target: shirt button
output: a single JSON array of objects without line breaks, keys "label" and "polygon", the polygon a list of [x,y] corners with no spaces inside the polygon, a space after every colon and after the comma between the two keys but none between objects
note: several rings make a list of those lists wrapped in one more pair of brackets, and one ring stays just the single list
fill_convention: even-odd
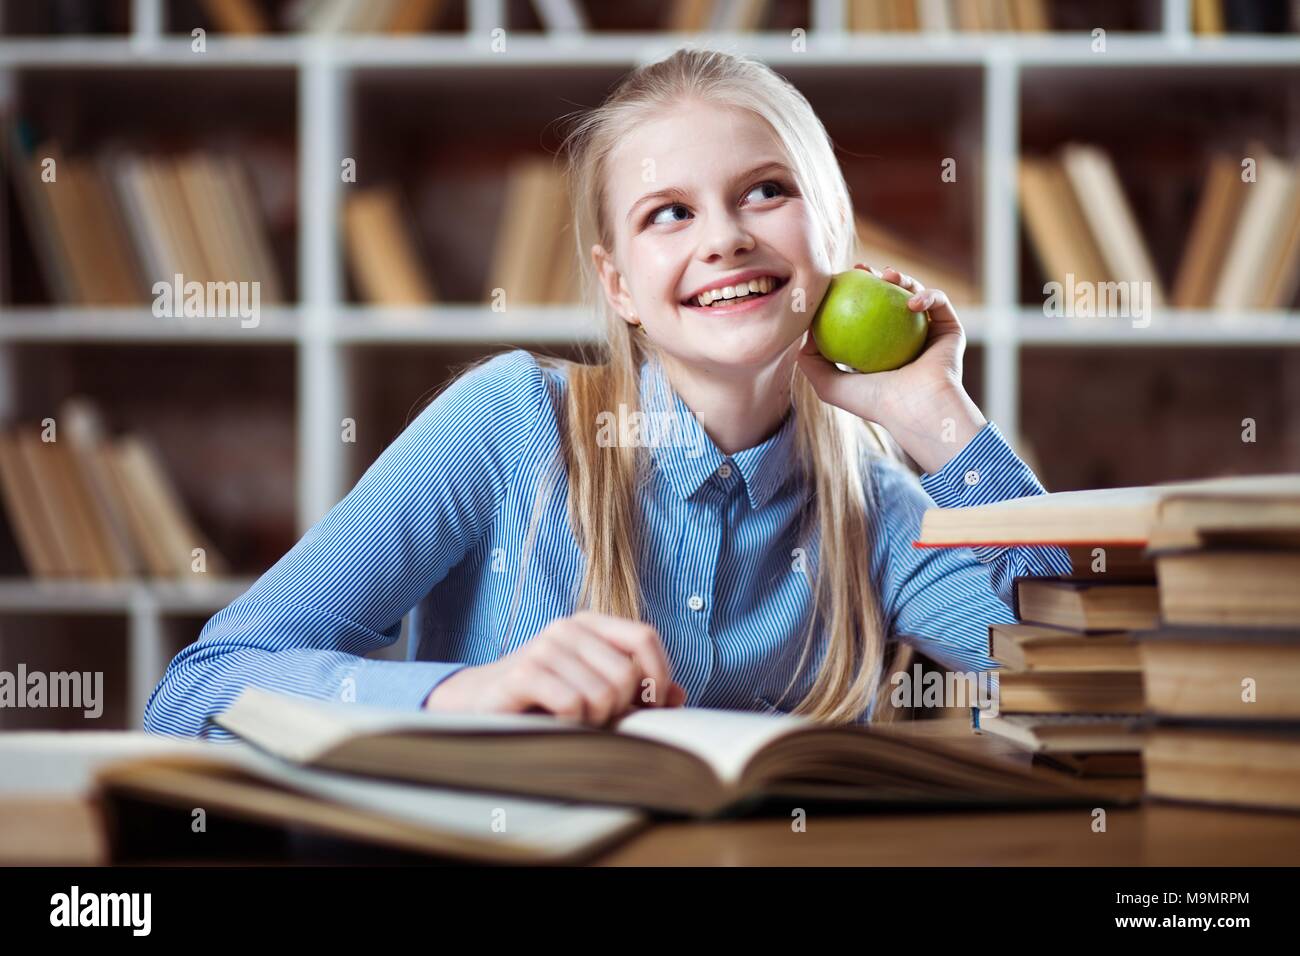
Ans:
[{"label": "shirt button", "polygon": [[965,473],[964,478],[965,484],[968,486],[973,486],[979,483],[980,477],[978,471],[974,470],[970,470]]},{"label": "shirt button", "polygon": [[704,603],[703,599],[698,595],[691,595],[687,602],[689,608],[693,611],[698,611],[703,607]]},{"label": "shirt button", "polygon": [[717,473],[721,478],[726,479],[730,477],[732,473],[732,469],[730,465],[725,463],[718,468]]}]

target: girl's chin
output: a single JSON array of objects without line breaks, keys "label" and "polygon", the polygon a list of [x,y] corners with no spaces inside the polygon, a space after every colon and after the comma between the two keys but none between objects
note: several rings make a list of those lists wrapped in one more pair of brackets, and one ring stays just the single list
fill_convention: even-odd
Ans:
[{"label": "girl's chin", "polygon": [[693,351],[712,365],[737,369],[766,367],[790,348],[791,336],[774,323],[764,328],[726,329],[711,330],[703,334],[690,336],[696,346]]}]

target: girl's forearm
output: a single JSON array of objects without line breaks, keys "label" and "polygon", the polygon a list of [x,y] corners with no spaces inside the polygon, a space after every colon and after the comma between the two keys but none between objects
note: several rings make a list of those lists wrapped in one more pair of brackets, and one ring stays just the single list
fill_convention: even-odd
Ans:
[{"label": "girl's forearm", "polygon": [[928,474],[936,473],[963,449],[988,421],[961,385],[949,385],[937,389],[891,421],[882,423],[903,449]]}]

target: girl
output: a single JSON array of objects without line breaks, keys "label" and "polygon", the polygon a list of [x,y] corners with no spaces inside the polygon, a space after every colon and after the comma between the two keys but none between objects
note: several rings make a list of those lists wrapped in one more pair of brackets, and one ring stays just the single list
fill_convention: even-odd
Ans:
[{"label": "girl", "polygon": [[[425,408],[342,499],[246,592],[207,621],[197,641],[175,657],[148,703],[144,727],[158,733],[220,737],[226,732],[205,723],[250,684],[308,697],[409,709],[555,713],[600,725],[638,706],[690,706],[793,712],[835,722],[887,720],[886,645],[907,643],[947,668],[969,672],[997,667],[986,655],[987,624],[1015,621],[1007,602],[1016,575],[1070,572],[1062,549],[918,549],[911,546],[927,506],[967,506],[1044,490],[962,389],[964,331],[945,294],[889,267],[877,274],[913,293],[909,308],[930,311],[929,341],[919,358],[897,371],[847,374],[819,355],[806,329],[833,273],[853,266],[853,208],[829,138],[804,97],[766,65],[722,52],[686,49],[630,73],[599,108],[581,115],[565,142],[577,240],[589,293],[605,315],[606,340],[588,365],[508,351],[474,365]],[[409,662],[362,656],[393,643],[413,607]],[[878,425],[925,471],[919,478],[897,461]]]}]

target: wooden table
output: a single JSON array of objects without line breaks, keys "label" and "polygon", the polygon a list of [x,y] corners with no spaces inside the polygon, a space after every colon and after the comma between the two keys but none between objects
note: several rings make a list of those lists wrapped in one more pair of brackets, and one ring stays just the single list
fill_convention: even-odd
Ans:
[{"label": "wooden table", "polygon": [[1135,808],[1109,810],[1105,832],[1093,832],[1090,809],[983,812],[924,812],[850,816],[808,816],[805,832],[794,832],[789,820],[778,818],[658,824],[593,861],[603,866],[1001,866],[1103,865],[1120,866],[1294,866],[1300,863],[1300,814],[1216,808],[1153,802]]}]

